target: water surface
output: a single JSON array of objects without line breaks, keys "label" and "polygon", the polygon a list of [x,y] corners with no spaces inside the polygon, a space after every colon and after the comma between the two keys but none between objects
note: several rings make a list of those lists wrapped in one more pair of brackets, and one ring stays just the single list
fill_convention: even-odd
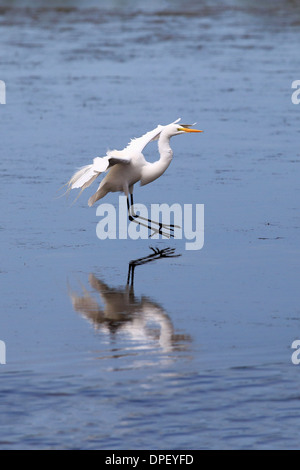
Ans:
[{"label": "water surface", "polygon": [[[0,339],[7,343],[7,365],[0,365],[0,446],[4,449],[235,449],[297,448],[299,444],[299,370],[291,361],[291,343],[299,337],[299,108],[291,103],[291,82],[298,79],[299,7],[295,2],[206,2],[84,2],[71,1],[63,4],[36,2],[34,7],[26,1],[4,2],[0,10],[1,50],[0,78],[7,84],[7,104],[1,107],[1,223],[1,296]],[[106,152],[107,148],[123,148],[131,138],[181,117],[205,130],[202,136],[180,136],[172,141],[175,157],[166,175],[151,185],[136,189],[135,199],[148,206],[153,203],[205,204],[205,247],[199,252],[184,251],[184,240],[158,241],[158,247],[173,246],[182,257],[160,260],[136,268],[133,289],[126,286],[129,260],[148,255],[151,241],[111,240],[101,241],[96,238],[96,210],[87,208],[88,190],[73,207],[66,199],[56,199],[56,190],[69,179],[75,168]],[[157,153],[155,143],[147,148],[146,156],[153,162]],[[109,195],[106,202],[117,203],[117,195]]]}]

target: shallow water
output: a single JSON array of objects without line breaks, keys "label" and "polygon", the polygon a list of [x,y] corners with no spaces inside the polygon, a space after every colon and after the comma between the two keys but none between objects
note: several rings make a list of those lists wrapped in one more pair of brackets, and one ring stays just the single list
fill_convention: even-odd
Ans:
[{"label": "shallow water", "polygon": [[[291,363],[291,342],[300,338],[299,323],[299,107],[291,103],[291,81],[299,80],[298,49],[300,36],[299,7],[295,2],[237,2],[233,1],[217,2],[143,2],[134,0],[125,2],[64,2],[63,9],[57,1],[51,8],[39,1],[33,9],[26,1],[4,2],[0,10],[1,46],[0,79],[7,83],[7,104],[0,107],[1,125],[1,301],[0,338],[7,346],[7,365],[0,365],[0,446],[4,449],[29,448],[97,449],[259,449],[299,448],[299,367]],[[75,169],[112,147],[123,148],[130,138],[181,117],[186,122],[196,121],[205,134],[173,138],[174,159],[165,176],[151,185],[136,189],[135,199],[149,206],[153,203],[205,204],[205,247],[200,251],[186,251],[182,240],[157,241],[159,247],[173,246],[182,257],[160,260],[135,268],[134,293],[126,287],[129,261],[148,254],[152,240],[98,240],[96,236],[96,210],[87,208],[88,190],[73,207],[66,199],[56,199],[56,190],[66,182]],[[155,144],[147,148],[146,156],[153,160],[157,152]],[[116,308],[108,319],[103,312],[104,308]],[[117,203],[117,195],[109,195],[106,202]]]}]

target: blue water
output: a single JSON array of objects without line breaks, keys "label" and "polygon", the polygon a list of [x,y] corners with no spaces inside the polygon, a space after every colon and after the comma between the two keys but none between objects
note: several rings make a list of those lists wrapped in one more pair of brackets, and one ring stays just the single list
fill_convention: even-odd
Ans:
[{"label": "blue water", "polygon": [[[300,34],[299,7],[293,1],[262,2],[171,1],[74,2],[54,3],[4,2],[0,9],[1,53],[0,79],[7,83],[7,105],[0,105],[1,123],[0,197],[1,291],[0,340],[5,341],[7,350],[6,365],[0,365],[0,448],[5,449],[290,449],[299,447],[300,419],[299,396],[300,368],[291,363],[292,341],[300,339],[299,278],[299,130],[300,106],[291,104],[292,82],[300,79],[298,63]],[[127,276],[129,261],[149,254],[152,240],[100,240],[96,237],[97,211],[86,206],[93,187],[72,206],[72,200],[58,199],[56,191],[69,179],[75,169],[111,148],[123,148],[129,139],[180,117],[186,122],[196,122],[205,134],[180,136],[173,139],[174,160],[165,175],[150,186],[136,187],[135,200],[146,205],[158,203],[205,204],[205,245],[201,251],[186,251],[184,240],[158,241],[160,249],[171,245],[181,257],[161,260],[136,268],[134,287],[128,307]],[[155,143],[148,147],[145,155],[153,162],[157,154]],[[109,298],[119,305],[117,311],[109,312]],[[105,202],[117,204],[117,194],[110,194]]]}]

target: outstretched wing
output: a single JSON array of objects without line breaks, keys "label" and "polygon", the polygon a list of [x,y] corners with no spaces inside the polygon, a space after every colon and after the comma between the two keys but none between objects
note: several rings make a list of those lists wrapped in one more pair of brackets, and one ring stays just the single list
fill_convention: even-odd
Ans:
[{"label": "outstretched wing", "polygon": [[123,164],[125,165],[130,163],[131,159],[131,157],[127,155],[117,155],[117,151],[113,152],[109,151],[105,157],[96,157],[93,161],[93,171],[100,174],[101,173],[106,171],[113,166],[117,164]]},{"label": "outstretched wing", "polygon": [[151,142],[158,139],[161,133],[165,126],[159,125],[155,128],[155,129],[149,132],[148,132],[141,137],[139,138],[132,139],[125,149],[123,151],[125,154],[125,151],[132,152],[142,152],[145,147]]},{"label": "outstretched wing", "polygon": [[[126,151],[133,152],[142,152],[145,147],[151,142],[159,139],[161,133],[166,126],[160,125],[159,124],[156,128],[151,131],[148,132],[141,137],[139,138],[132,139],[128,145],[122,152],[122,153],[126,154]],[[178,123],[181,119],[181,117],[172,123],[174,124]]]},{"label": "outstretched wing", "polygon": [[81,189],[83,190],[90,186],[100,174],[106,171],[113,166],[120,163],[125,165],[130,163],[131,158],[127,156],[120,156],[108,155],[104,157],[97,157],[93,160],[93,164],[85,166],[79,169],[72,177],[68,183],[69,189]]}]

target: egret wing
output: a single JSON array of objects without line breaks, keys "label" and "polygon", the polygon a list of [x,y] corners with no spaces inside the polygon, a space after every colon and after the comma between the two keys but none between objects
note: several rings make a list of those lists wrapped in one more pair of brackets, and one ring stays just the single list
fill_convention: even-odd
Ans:
[{"label": "egret wing", "polygon": [[131,141],[128,145],[124,150],[124,151],[133,152],[142,152],[145,147],[151,142],[158,139],[161,133],[165,126],[159,125],[154,129],[146,133],[142,137],[133,139]]},{"label": "egret wing", "polygon": [[94,159],[93,164],[93,168],[95,172],[100,173],[106,171],[113,166],[117,164],[129,164],[131,160],[131,157],[127,155],[118,155],[119,152],[115,151],[116,152],[111,152],[109,151],[105,157],[98,157]]},{"label": "egret wing", "polygon": [[70,190],[73,189],[81,189],[83,190],[90,186],[100,174],[106,171],[113,166],[118,163],[123,164],[127,164],[131,162],[131,158],[127,156],[116,156],[109,152],[106,156],[102,157],[97,157],[94,159],[92,164],[81,168],[75,173],[67,184]]}]

